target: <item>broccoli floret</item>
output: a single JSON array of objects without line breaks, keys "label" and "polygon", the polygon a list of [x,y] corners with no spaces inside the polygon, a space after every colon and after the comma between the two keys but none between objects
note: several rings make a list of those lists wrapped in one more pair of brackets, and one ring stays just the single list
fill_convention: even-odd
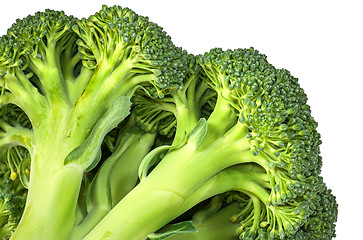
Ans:
[{"label": "broccoli floret", "polygon": [[[140,164],[140,175],[141,183],[137,186],[122,200],[110,212],[84,239],[100,238],[107,231],[112,237],[137,238],[143,239],[149,234],[208,198],[231,191],[237,191],[239,197],[246,205],[236,219],[240,226],[237,231],[240,239],[279,239],[290,238],[302,231],[312,235],[317,234],[307,228],[316,209],[321,189],[316,183],[319,179],[321,160],[319,146],[321,142],[320,137],[316,130],[317,124],[311,116],[306,95],[299,85],[297,80],[287,70],[275,68],[266,60],[266,56],[251,48],[224,51],[220,49],[214,49],[203,55],[197,56],[197,62],[203,70],[197,77],[217,94],[215,105],[207,120],[198,115],[199,121],[192,130],[188,131],[182,127],[187,139],[186,143],[169,150],[152,170],[148,164]],[[178,120],[194,119],[196,112],[190,111],[182,118],[178,119],[179,108],[173,95],[166,102],[172,104],[176,122],[176,133],[178,129]],[[322,234],[333,236],[335,218],[331,217]],[[159,106],[156,118],[162,112],[165,101],[159,100],[154,104]],[[152,204],[155,206],[146,213],[142,210]],[[329,198],[332,209],[336,208],[333,199]],[[121,221],[117,227],[111,223],[116,220]],[[194,94],[188,95],[186,99],[194,99]],[[123,219],[116,218],[122,214],[128,216]],[[143,215],[143,219],[131,217]],[[257,174],[250,169],[258,168]],[[149,198],[142,198],[146,193]]]},{"label": "broccoli floret", "polygon": [[96,69],[97,73],[102,77],[108,76],[109,81],[104,81],[102,87],[94,86],[97,89],[114,89],[114,85],[120,85],[115,90],[116,94],[127,94],[132,91],[137,87],[142,87],[152,94],[156,94],[161,97],[166,92],[183,87],[182,83],[186,66],[187,53],[173,44],[161,27],[149,21],[147,17],[140,16],[128,8],[122,8],[118,6],[111,7],[103,6],[102,10],[89,18],[80,20],[77,25],[73,25],[73,30],[78,33],[80,38],[77,42],[79,49],[83,57],[83,64],[90,69]]},{"label": "broccoli floret", "polygon": [[[0,192],[0,239],[9,239],[12,234],[16,228],[22,216],[26,198],[26,193],[20,194],[8,193],[5,189],[2,189],[2,192]],[[1,187],[5,187],[3,185],[7,184],[7,182],[4,182]]]},{"label": "broccoli floret", "polygon": [[333,195],[331,190],[327,188],[326,184],[323,181],[322,177],[318,177],[311,183],[315,188],[315,192],[314,197],[311,198],[310,207],[312,212],[304,225],[292,239],[303,239],[301,236],[308,236],[311,238],[305,237],[304,239],[312,239],[316,240],[320,239],[327,240],[331,239],[335,237],[335,223],[337,220],[338,210],[338,206],[336,201],[336,197]]},{"label": "broccoli floret", "polygon": [[0,239],[9,239],[12,234],[16,228],[22,216],[25,204],[26,196],[27,192],[21,182],[19,178],[14,177],[14,171],[11,159],[7,159],[3,158],[5,156],[0,156]]},{"label": "broccoli floret", "polygon": [[18,206],[18,199],[10,195],[4,195],[2,192],[0,195],[0,238],[3,239],[9,239],[9,238],[16,227],[19,221],[23,211],[19,211],[19,209],[22,209],[22,206]]},{"label": "broccoli floret", "polygon": [[[13,238],[30,238],[65,239],[71,234],[74,223],[79,191],[84,173],[93,169],[101,159],[101,149],[104,137],[129,114],[131,97],[137,89],[142,89],[149,94],[161,97],[170,91],[182,87],[182,78],[187,70],[187,53],[180,48],[174,46],[170,38],[159,26],[125,8],[104,6],[100,12],[86,19],[79,20],[60,11],[47,10],[43,12],[38,12],[23,19],[18,19],[0,40],[0,104],[2,113],[12,105],[22,110],[14,118],[19,122],[24,115],[27,119],[27,125],[9,123],[5,120],[1,120],[0,149],[9,152],[22,146],[29,155],[26,165],[30,171],[28,199],[24,212],[24,221],[21,220]],[[34,227],[29,222],[37,223]],[[24,165],[20,160],[19,166]]]}]

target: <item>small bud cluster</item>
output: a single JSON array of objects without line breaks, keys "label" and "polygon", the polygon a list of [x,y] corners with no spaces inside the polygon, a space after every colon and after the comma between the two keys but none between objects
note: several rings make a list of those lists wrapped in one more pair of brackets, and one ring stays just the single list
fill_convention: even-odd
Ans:
[{"label": "small bud cluster", "polygon": [[154,73],[157,79],[147,85],[157,89],[153,89],[160,95],[159,91],[182,88],[185,74],[187,70],[187,53],[173,44],[170,37],[157,24],[150,22],[148,18],[138,15],[130,9],[118,6],[110,7],[104,6],[102,10],[89,18],[80,20],[77,25],[73,26],[73,30],[79,35],[80,39],[78,42],[79,50],[83,55],[83,65],[94,70],[102,60],[109,60],[116,59],[113,67],[117,67],[120,62],[127,59],[132,62],[134,72],[147,74],[148,73]]}]

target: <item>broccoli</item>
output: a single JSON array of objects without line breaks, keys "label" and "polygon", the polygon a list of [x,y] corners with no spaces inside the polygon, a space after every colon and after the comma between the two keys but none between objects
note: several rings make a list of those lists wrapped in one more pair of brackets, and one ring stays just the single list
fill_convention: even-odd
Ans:
[{"label": "broccoli", "polygon": [[[10,124],[2,126],[1,147],[24,146],[31,157],[27,202],[23,217],[13,237],[23,239],[41,238],[54,239],[66,238],[74,224],[76,205],[84,172],[92,169],[100,159],[100,150],[104,136],[128,115],[130,106],[129,99],[137,88],[160,95],[179,86],[185,70],[186,52],[173,45],[170,39],[161,28],[144,17],[139,16],[129,9],[116,7],[104,7],[100,12],[89,18],[80,20],[57,11],[47,10],[17,21],[0,40],[1,106],[12,104],[20,108],[28,118],[31,125],[30,129]],[[26,223],[30,222],[37,222],[35,226]]]},{"label": "broccoli", "polygon": [[46,10],[16,21],[0,40],[0,237],[15,239],[93,240],[98,239],[169,240],[190,239],[202,240],[237,239],[252,240],[297,239],[328,240],[334,238],[338,207],[335,198],[320,176],[322,163],[319,147],[321,140],[304,91],[289,71],[272,66],[265,55],[253,48],[229,50],[217,48],[196,56],[175,45],[161,27],[127,8],[103,6],[100,11],[86,19],[78,19],[61,11]]}]

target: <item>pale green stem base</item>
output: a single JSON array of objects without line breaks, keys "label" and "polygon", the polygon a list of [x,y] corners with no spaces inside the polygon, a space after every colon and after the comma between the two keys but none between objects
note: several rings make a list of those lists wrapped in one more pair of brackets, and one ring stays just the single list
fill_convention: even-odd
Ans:
[{"label": "pale green stem base", "polygon": [[42,181],[41,183],[31,182],[26,208],[17,229],[11,239],[14,240],[46,240],[50,239],[55,240],[66,240],[74,224],[77,198],[83,174],[81,171],[71,168],[63,168],[51,177],[37,178],[37,181]]}]

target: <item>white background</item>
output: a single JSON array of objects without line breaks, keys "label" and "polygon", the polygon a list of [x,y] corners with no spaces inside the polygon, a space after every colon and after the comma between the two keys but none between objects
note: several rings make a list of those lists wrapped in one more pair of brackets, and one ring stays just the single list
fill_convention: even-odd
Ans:
[{"label": "white background", "polygon": [[268,56],[269,62],[279,68],[287,68],[300,82],[308,96],[313,115],[318,122],[323,143],[321,148],[324,164],[322,174],[329,187],[333,189],[339,203],[339,217],[337,225],[337,240],[355,240],[361,237],[363,216],[362,197],[363,156],[360,152],[363,148],[362,142],[363,132],[362,114],[363,70],[363,9],[358,0],[326,1],[292,1],[271,0],[267,1],[239,1],[229,0],[215,1],[181,0],[177,1],[157,0],[150,1],[144,0],[93,1],[89,0],[59,1],[21,0],[13,1],[7,0],[1,2],[0,25],[0,35],[5,34],[7,29],[17,19],[47,8],[64,11],[68,14],[86,18],[100,9],[102,4],[128,6],[139,14],[146,16],[163,27],[171,36],[175,44],[194,54],[203,53],[213,47],[232,48],[246,48],[252,46]]}]

